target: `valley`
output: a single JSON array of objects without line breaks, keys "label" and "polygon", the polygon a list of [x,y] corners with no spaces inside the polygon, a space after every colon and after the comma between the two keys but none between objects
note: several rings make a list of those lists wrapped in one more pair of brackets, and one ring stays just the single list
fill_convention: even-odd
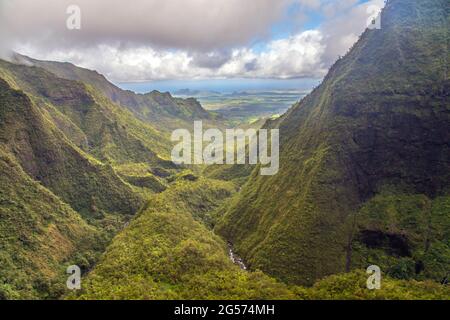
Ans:
[{"label": "valley", "polygon": [[[401,300],[406,299],[449,300],[450,288],[446,283],[450,266],[450,90],[448,36],[449,15],[444,0],[390,0],[383,11],[383,29],[365,31],[347,54],[336,61],[320,84],[315,80],[305,80],[305,87],[214,91],[210,88],[179,89],[170,92],[129,90],[114,84],[98,72],[64,62],[44,61],[16,53],[0,62],[0,299],[11,300],[331,300]],[[172,138],[177,130],[194,133],[182,154],[189,157],[208,142],[202,134],[209,129],[215,130],[214,141],[223,147],[225,129],[249,129],[259,139],[273,129],[278,134],[269,136],[271,147],[253,149],[243,138],[241,145],[245,159],[253,153],[274,161],[277,171],[263,176],[264,164],[253,161],[239,163],[234,146],[232,153],[221,147],[213,152],[222,162],[174,162],[177,141]],[[82,269],[81,291],[66,288],[67,267],[75,265]],[[375,265],[383,271],[380,290],[368,290],[366,268]]]}]

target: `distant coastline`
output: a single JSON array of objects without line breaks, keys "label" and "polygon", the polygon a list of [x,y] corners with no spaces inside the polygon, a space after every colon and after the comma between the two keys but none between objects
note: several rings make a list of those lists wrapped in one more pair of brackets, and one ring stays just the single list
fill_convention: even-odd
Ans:
[{"label": "distant coastline", "polygon": [[155,90],[163,92],[168,92],[174,94],[182,90],[199,91],[210,91],[220,93],[227,93],[251,91],[272,91],[281,90],[285,91],[292,90],[298,90],[300,91],[309,90],[320,84],[321,79],[309,79],[289,79],[285,80],[273,79],[243,79],[207,80],[168,80],[141,82],[116,83],[120,88],[133,91],[137,93],[146,93]]}]

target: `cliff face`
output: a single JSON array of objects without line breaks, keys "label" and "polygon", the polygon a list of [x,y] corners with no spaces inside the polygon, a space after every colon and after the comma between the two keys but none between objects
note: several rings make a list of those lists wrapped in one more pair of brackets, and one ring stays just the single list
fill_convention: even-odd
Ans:
[{"label": "cliff face", "polygon": [[[260,269],[289,282],[308,284],[327,275],[343,271],[368,260],[369,254],[355,262],[353,248],[359,244],[366,249],[368,244],[361,240],[361,233],[371,228],[384,234],[401,234],[412,251],[409,255],[413,263],[424,262],[413,257],[417,252],[411,233],[411,226],[428,220],[432,214],[425,209],[414,215],[408,227],[396,220],[390,230],[379,230],[380,226],[367,225],[367,215],[360,213],[361,207],[375,196],[422,195],[431,202],[438,197],[448,195],[450,186],[450,133],[448,25],[449,15],[446,1],[415,1],[393,0],[388,2],[382,13],[382,30],[367,30],[349,53],[332,67],[322,84],[278,121],[281,139],[280,173],[272,177],[260,177],[255,173],[244,189],[240,198],[228,211],[218,230],[235,244],[239,254],[245,258],[251,267]],[[399,260],[388,243],[367,249],[381,250],[385,267],[394,269]],[[447,223],[450,212],[445,206],[438,209],[441,223]],[[449,242],[442,234],[435,239],[440,244]],[[406,216],[405,209],[397,208],[399,217]],[[426,227],[420,235],[426,239],[430,231]],[[449,258],[448,246],[441,250]]]}]

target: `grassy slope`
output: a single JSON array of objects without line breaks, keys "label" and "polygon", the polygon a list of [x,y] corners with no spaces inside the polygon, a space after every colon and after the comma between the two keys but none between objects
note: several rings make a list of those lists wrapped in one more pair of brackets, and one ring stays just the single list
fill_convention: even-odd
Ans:
[{"label": "grassy slope", "polygon": [[[344,271],[353,262],[348,259],[351,246],[349,242],[359,237],[354,234],[355,215],[364,202],[386,189],[407,195],[422,194],[429,198],[446,194],[450,185],[450,131],[450,110],[448,106],[448,40],[448,14],[445,10],[445,1],[417,1],[391,0],[384,11],[381,30],[367,31],[346,57],[338,61],[331,69],[321,86],[277,121],[281,131],[281,168],[278,175],[271,177],[259,177],[256,171],[217,229],[223,235],[234,243],[240,255],[244,257],[252,268],[258,268],[290,283],[310,284],[327,275]],[[437,237],[438,246],[448,246],[448,240]],[[445,217],[445,212],[435,214],[437,219]]]}]

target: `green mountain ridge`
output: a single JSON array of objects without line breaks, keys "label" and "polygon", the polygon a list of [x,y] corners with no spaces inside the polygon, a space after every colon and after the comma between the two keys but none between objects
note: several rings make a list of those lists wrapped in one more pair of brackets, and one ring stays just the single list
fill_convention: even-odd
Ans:
[{"label": "green mountain ridge", "polygon": [[185,99],[175,98],[168,93],[162,93],[157,91],[153,91],[145,94],[137,94],[131,91],[121,89],[110,82],[102,75],[94,71],[78,67],[72,64],[48,61],[39,61],[22,55],[16,54],[13,60],[18,63],[37,66],[47,70],[64,79],[79,81],[90,85],[96,89],[112,101],[131,111],[137,118],[150,123],[163,131],[176,129],[180,128],[191,127],[194,120],[202,120],[213,123],[216,125],[221,123],[214,121],[217,116],[205,110],[196,99],[192,98]]},{"label": "green mountain ridge", "polygon": [[0,66],[7,78],[11,79],[14,85],[24,90],[35,98],[37,104],[48,110],[61,130],[65,131],[70,140],[73,132],[76,132],[74,142],[78,142],[79,147],[92,154],[102,161],[108,160],[120,162],[133,160],[137,162],[148,162],[152,161],[156,164],[159,160],[157,153],[168,157],[170,144],[167,136],[160,133],[154,128],[134,118],[132,114],[121,108],[113,103],[94,89],[83,83],[76,81],[62,79],[42,68],[13,64],[3,61]]},{"label": "green mountain ridge", "polygon": [[96,226],[89,226],[87,222],[81,218],[80,212],[87,218],[110,213],[129,215],[135,212],[143,202],[124,182],[107,167],[90,158],[70,143],[58,129],[42,115],[30,99],[23,92],[12,89],[6,82],[0,79],[0,133],[1,173],[2,181],[0,191],[2,202],[0,209],[1,223],[0,234],[2,251],[1,256],[1,295],[5,298],[35,298],[62,294],[57,292],[64,282],[57,286],[51,284],[55,278],[64,274],[62,263],[67,263],[77,256],[81,258],[87,253],[92,264],[95,255],[105,247],[109,233]]},{"label": "green mountain ridge", "polygon": [[[231,205],[225,217],[215,229],[232,243],[252,269],[260,269],[286,282],[309,285],[326,276],[359,267],[379,263],[391,271],[403,268],[402,263],[421,266],[411,273],[419,278],[430,269],[439,270],[433,277],[443,279],[450,264],[449,237],[441,233],[430,233],[426,226],[420,230],[419,225],[428,219],[435,219],[435,224],[447,225],[450,214],[448,206],[439,206],[442,211],[420,209],[437,203],[436,197],[447,199],[450,186],[450,109],[448,103],[449,82],[448,67],[448,30],[449,15],[445,1],[415,1],[394,0],[387,2],[382,14],[382,30],[367,30],[346,56],[338,61],[331,69],[321,85],[279,119],[267,125],[280,128],[280,172],[272,177],[259,177],[256,169],[238,198]],[[397,211],[388,228],[383,227],[383,223],[372,216],[379,224],[370,223],[360,209],[376,196],[388,206],[386,214]],[[428,243],[428,249],[440,251],[440,261],[423,261],[424,249],[418,250],[417,237]],[[359,251],[378,251],[378,256],[354,256],[353,246],[359,246]],[[366,242],[362,239],[367,232],[377,234],[382,238]],[[404,244],[408,251],[400,257],[395,246]],[[403,199],[407,204],[392,204],[392,197]],[[413,210],[415,214],[409,214],[407,222],[401,220],[409,213],[404,210]],[[403,239],[399,245],[395,240],[389,243],[389,239]],[[415,197],[420,197],[424,200],[418,204]]]},{"label": "green mountain ridge", "polygon": [[[6,202],[0,209],[2,224],[0,238],[8,241],[3,243],[2,266],[6,266],[0,277],[5,284],[1,294],[6,298],[36,298],[60,296],[65,284],[64,267],[74,262],[86,270],[94,264],[110,239],[143,204],[148,194],[164,191],[165,182],[153,174],[165,175],[178,170],[168,159],[170,147],[168,135],[157,130],[150,124],[137,119],[131,112],[117,105],[88,84],[78,81],[63,79],[45,69],[27,64],[15,64],[0,60],[0,151],[19,168],[12,173],[6,172],[8,166],[1,167],[5,185],[1,195]],[[21,238],[34,242],[28,247],[21,242]],[[14,228],[10,223],[23,224],[24,228]],[[32,182],[41,187],[26,187]],[[40,207],[54,212],[39,212]],[[37,198],[34,193],[41,194],[42,199]],[[53,241],[60,241],[61,246],[57,246]],[[135,168],[144,168],[142,173]],[[27,226],[27,220],[34,223]]]},{"label": "green mountain ridge", "polygon": [[[5,82],[0,80],[0,84],[2,92],[2,99],[0,135],[0,140],[3,148],[13,154],[27,173],[33,178],[41,182],[72,206],[75,210],[90,212],[97,210],[105,210],[109,212],[120,212],[124,214],[131,214],[140,208],[143,200],[134,195],[131,189],[114,173],[112,168],[95,161],[71,144],[59,130],[42,115],[30,99],[24,94],[9,87]],[[100,188],[103,185],[108,185],[107,189]]]},{"label": "green mountain ridge", "polygon": [[[86,272],[94,265],[110,240],[141,207],[151,194],[163,192],[170,181],[169,177],[181,171],[168,160],[171,146],[167,126],[164,131],[156,128],[149,120],[140,120],[131,110],[115,103],[93,86],[95,82],[87,83],[77,80],[64,79],[34,63],[11,63],[0,59],[0,152],[7,165],[1,165],[1,174],[5,184],[1,190],[2,205],[0,209],[1,221],[0,236],[3,249],[0,262],[4,270],[0,275],[0,296],[7,299],[28,298],[59,298],[65,290],[65,267],[71,264],[78,264]],[[186,108],[195,112],[204,112],[198,102],[189,100],[171,100],[173,110]],[[178,118],[166,110],[160,115],[175,125],[187,125],[187,119]],[[82,74],[80,78],[92,76],[93,72],[71,65],[72,71]],[[151,106],[156,114],[164,99],[173,99],[169,96],[165,96]],[[102,84],[111,85],[103,77],[99,76]],[[52,212],[40,212],[41,208]],[[152,97],[158,97],[158,93],[154,92]],[[17,168],[11,171],[10,166]]]}]

